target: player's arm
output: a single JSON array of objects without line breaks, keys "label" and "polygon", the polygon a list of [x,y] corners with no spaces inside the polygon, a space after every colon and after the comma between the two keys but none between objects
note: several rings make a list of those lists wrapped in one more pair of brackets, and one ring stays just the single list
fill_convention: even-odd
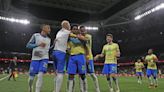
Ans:
[{"label": "player's arm", "polygon": [[73,37],[76,38],[78,36],[75,34],[71,33],[70,32],[69,37]]},{"label": "player's arm", "polygon": [[142,62],[142,69],[145,68],[144,64]]},{"label": "player's arm", "polygon": [[71,48],[71,44],[69,40],[67,43],[67,53],[70,53]]},{"label": "player's arm", "polygon": [[79,39],[72,37],[70,37],[69,40],[70,41],[75,44],[81,44],[81,41]]},{"label": "player's arm", "polygon": [[100,58],[102,58],[106,56],[103,54],[97,54],[94,58],[95,61],[99,59]]},{"label": "player's arm", "polygon": [[118,43],[117,46],[116,51],[117,49],[116,57],[120,57],[120,53],[121,55]]},{"label": "player's arm", "polygon": [[50,46],[50,50],[52,50],[55,46],[57,39],[54,39],[54,41],[52,45]]},{"label": "player's arm", "polygon": [[88,40],[86,37],[80,34],[78,34],[77,37],[79,40],[86,41]]},{"label": "player's arm", "polygon": [[136,63],[134,63],[134,69],[138,68],[136,67]]},{"label": "player's arm", "polygon": [[43,42],[39,43],[41,44],[36,44],[36,42],[35,35],[33,35],[29,41],[26,46],[26,48],[32,49],[35,48],[39,46],[41,47],[45,47],[47,45]]},{"label": "player's arm", "polygon": [[155,59],[152,61],[157,62],[158,60],[158,59],[156,55],[155,54],[153,59]]},{"label": "player's arm", "polygon": [[148,62],[147,55],[144,60],[144,63],[147,64]]},{"label": "player's arm", "polygon": [[95,61],[99,59],[100,58],[106,57],[105,56],[105,46],[104,46],[101,54],[97,54],[94,58]]},{"label": "player's arm", "polygon": [[76,34],[71,33],[70,32],[69,37],[79,38],[78,39],[83,41],[87,41],[87,38],[86,37],[81,35],[81,34],[76,35]]},{"label": "player's arm", "polygon": [[35,42],[35,35],[33,35],[29,41],[26,46],[26,48],[32,49],[36,47],[38,47],[38,46]]}]

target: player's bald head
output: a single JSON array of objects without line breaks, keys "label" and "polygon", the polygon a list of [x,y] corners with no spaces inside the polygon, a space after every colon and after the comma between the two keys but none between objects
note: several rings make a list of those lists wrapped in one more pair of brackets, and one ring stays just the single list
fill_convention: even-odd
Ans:
[{"label": "player's bald head", "polygon": [[62,28],[66,28],[64,29],[70,30],[70,25],[69,21],[65,20],[64,19],[61,23]]}]

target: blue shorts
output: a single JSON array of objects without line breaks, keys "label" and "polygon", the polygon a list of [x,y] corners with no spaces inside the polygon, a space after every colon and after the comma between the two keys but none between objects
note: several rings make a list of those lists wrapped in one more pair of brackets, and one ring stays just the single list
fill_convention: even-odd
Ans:
[{"label": "blue shorts", "polygon": [[87,64],[87,72],[90,73],[94,73],[94,61],[93,60],[89,60],[89,64]]},{"label": "blue shorts", "polygon": [[102,73],[105,74],[117,74],[117,64],[104,64],[103,70]]},{"label": "blue shorts", "polygon": [[39,73],[37,72],[41,72],[46,73],[47,72],[48,60],[49,59],[43,59],[41,60],[32,60],[30,64],[30,68],[29,72],[30,76],[36,76],[34,75]]},{"label": "blue shorts", "polygon": [[148,77],[150,77],[152,74],[153,77],[157,77],[157,69],[147,69],[147,71],[146,72]]},{"label": "blue shorts", "polygon": [[143,72],[136,72],[136,75],[139,76],[143,76]]},{"label": "blue shorts", "polygon": [[58,72],[59,73],[64,73],[65,61],[66,55],[67,54],[61,51],[55,50],[54,52],[53,50],[54,64],[54,70]]},{"label": "blue shorts", "polygon": [[68,66],[67,70],[68,74],[77,74],[75,73],[82,74],[86,74],[86,60],[84,55],[82,54],[78,54],[80,55],[74,55],[70,56],[68,64]]}]

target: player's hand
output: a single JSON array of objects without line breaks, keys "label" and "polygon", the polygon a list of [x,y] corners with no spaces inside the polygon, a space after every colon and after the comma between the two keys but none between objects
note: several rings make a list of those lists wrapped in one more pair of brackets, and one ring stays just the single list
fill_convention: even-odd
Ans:
[{"label": "player's hand", "polygon": [[89,60],[86,60],[86,64],[88,65],[89,64]]},{"label": "player's hand", "polygon": [[89,55],[86,55],[86,64],[89,64]]},{"label": "player's hand", "polygon": [[42,43],[39,44],[39,46],[44,48],[46,45],[46,44],[42,42]]},{"label": "player's hand", "polygon": [[99,59],[99,55],[97,55],[94,57],[94,61],[97,61]]},{"label": "player's hand", "polygon": [[42,51],[35,51],[34,54],[34,56],[41,57],[43,56]]},{"label": "player's hand", "polygon": [[120,53],[116,53],[116,57],[120,57]]},{"label": "player's hand", "polygon": [[70,33],[70,35],[68,36],[76,38],[78,36],[76,34]]},{"label": "player's hand", "polygon": [[83,36],[80,34],[79,33],[76,37],[81,40],[86,41],[87,39]]}]

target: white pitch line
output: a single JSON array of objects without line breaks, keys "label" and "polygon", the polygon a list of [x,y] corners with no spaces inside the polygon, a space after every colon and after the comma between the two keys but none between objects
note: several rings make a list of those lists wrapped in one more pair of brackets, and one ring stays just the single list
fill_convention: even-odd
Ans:
[{"label": "white pitch line", "polygon": [[0,79],[0,81],[2,81],[8,77],[10,76],[8,75]]}]

